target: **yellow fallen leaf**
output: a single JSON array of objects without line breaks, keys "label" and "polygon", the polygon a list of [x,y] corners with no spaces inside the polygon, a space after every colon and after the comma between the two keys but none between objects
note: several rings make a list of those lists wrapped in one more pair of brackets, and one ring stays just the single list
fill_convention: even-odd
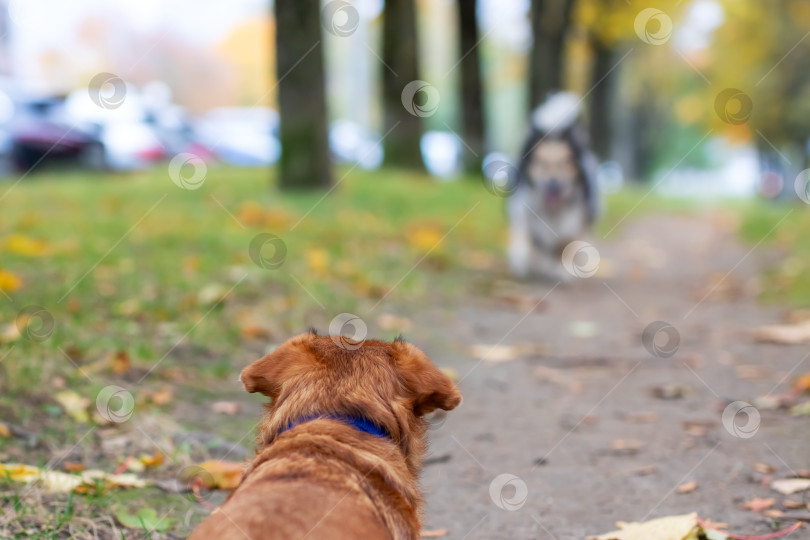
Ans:
[{"label": "yellow fallen leaf", "polygon": [[47,253],[48,247],[44,241],[38,240],[19,234],[13,234],[6,237],[2,244],[3,249],[8,252],[33,257],[45,255]]},{"label": "yellow fallen leaf", "polygon": [[587,540],[697,540],[699,528],[696,513],[663,517],[645,522],[617,523],[619,530],[597,536],[590,536]]},{"label": "yellow fallen leaf", "polygon": [[87,470],[77,474],[71,474],[59,471],[43,470],[33,466],[11,463],[13,464],[0,464],[0,476],[7,476],[13,481],[23,483],[35,482],[49,493],[67,493],[71,491],[84,492],[96,490],[98,486],[105,487],[146,487],[149,483],[133,474],[109,474],[100,470]]},{"label": "yellow fallen leaf", "polygon": [[81,396],[73,390],[65,390],[54,394],[54,399],[60,404],[67,414],[77,421],[82,423],[89,422],[89,418],[88,409],[90,405],[90,401],[88,398]]},{"label": "yellow fallen leaf", "polygon": [[443,236],[442,231],[435,226],[431,225],[417,225],[408,230],[407,235],[408,243],[412,246],[421,251],[430,251],[436,248],[442,240]]},{"label": "yellow fallen leaf", "polygon": [[228,490],[236,488],[241,480],[244,468],[244,464],[240,462],[232,462],[217,460],[209,460],[188,469],[185,480],[192,482],[208,489],[223,489]]},{"label": "yellow fallen leaf", "polygon": [[305,258],[310,269],[317,274],[324,274],[329,268],[329,255],[327,251],[322,249],[307,249],[305,252]]},{"label": "yellow fallen leaf", "polygon": [[442,537],[448,534],[448,529],[437,529],[435,530],[425,530],[420,533],[421,537],[426,538],[433,538]]},{"label": "yellow fallen leaf", "polygon": [[142,454],[139,459],[142,464],[148,467],[154,467],[162,465],[165,461],[165,457],[163,453],[158,451],[152,455],[146,454]]},{"label": "yellow fallen leaf", "polygon": [[22,285],[22,280],[15,274],[11,272],[0,269],[0,290],[7,292],[13,292],[19,289]]},{"label": "yellow fallen leaf", "polygon": [[5,423],[1,422],[0,423],[0,437],[4,437],[9,438],[11,437],[11,433],[9,428]]}]

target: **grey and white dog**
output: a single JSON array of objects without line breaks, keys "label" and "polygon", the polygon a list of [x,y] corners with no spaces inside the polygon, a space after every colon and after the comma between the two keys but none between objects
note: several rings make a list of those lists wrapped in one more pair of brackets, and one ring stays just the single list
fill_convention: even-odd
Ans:
[{"label": "grey and white dog", "polygon": [[580,122],[580,99],[572,93],[556,93],[532,113],[529,131],[517,167],[517,180],[507,204],[510,228],[508,255],[511,272],[518,277],[538,277],[553,280],[569,281],[575,274],[565,267],[561,258],[566,247],[573,241],[581,240],[595,220],[600,206],[596,180],[596,159],[588,147],[587,136]]}]

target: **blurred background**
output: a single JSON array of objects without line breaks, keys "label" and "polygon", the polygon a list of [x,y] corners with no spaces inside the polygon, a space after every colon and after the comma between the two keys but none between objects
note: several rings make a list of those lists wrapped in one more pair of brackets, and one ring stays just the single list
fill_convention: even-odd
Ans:
[{"label": "blurred background", "polygon": [[[592,142],[603,162],[604,182],[655,180],[678,163],[661,188],[669,193],[776,196],[796,192],[786,187],[807,162],[808,81],[801,67],[809,46],[804,39],[808,10],[804,2],[783,2],[775,11],[754,2],[711,0],[675,3],[664,12],[649,2],[563,0],[456,3],[448,0],[423,0],[389,8],[403,13],[384,25],[384,1],[332,2],[294,22],[317,26],[310,30],[295,28],[287,39],[276,38],[277,21],[266,2],[243,0],[227,6],[220,3],[96,2],[85,0],[63,5],[44,0],[6,1],[3,9],[2,72],[3,165],[7,172],[20,172],[72,153],[81,167],[124,171],[152,166],[182,151],[239,166],[270,166],[280,158],[279,99],[286,78],[290,88],[324,86],[327,108],[315,107],[328,133],[328,151],[334,160],[373,170],[385,163],[419,166],[419,154],[432,175],[452,179],[491,153],[516,154],[524,135],[529,111],[552,90],[572,90],[583,96]],[[425,88],[415,87],[411,98],[428,106],[415,117],[398,104],[405,79],[422,80]],[[276,66],[279,56],[289,55],[289,66]],[[394,134],[383,138],[390,127],[405,118]],[[314,45],[313,36],[323,45],[303,56]]]},{"label": "blurred background", "polygon": [[[0,0],[0,538],[182,538],[234,488],[252,448],[262,397],[246,395],[234,379],[242,368],[310,325],[332,334],[391,339],[401,333],[423,349],[461,386],[465,407],[431,422],[432,448],[423,478],[428,502],[426,529],[446,538],[582,537],[611,529],[615,522],[691,510],[749,533],[770,533],[809,502],[768,492],[769,481],[779,475],[806,479],[810,380],[805,362],[810,333],[810,88],[810,3],[805,0],[237,0]],[[582,119],[597,157],[605,209],[591,234],[588,277],[567,285],[518,281],[507,271],[505,192],[498,184],[517,161],[533,108],[560,89],[581,96]],[[738,434],[724,412],[740,401],[757,411],[758,439]],[[519,505],[502,491],[515,474],[529,494]],[[746,509],[730,493],[759,502]]]}]

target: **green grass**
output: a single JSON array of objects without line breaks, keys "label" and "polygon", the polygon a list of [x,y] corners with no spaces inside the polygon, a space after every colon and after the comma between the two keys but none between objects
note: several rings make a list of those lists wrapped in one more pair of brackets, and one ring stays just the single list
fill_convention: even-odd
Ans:
[{"label": "green grass", "polygon": [[[212,419],[209,406],[215,400],[244,399],[232,382],[239,370],[270,346],[313,325],[325,333],[333,317],[346,311],[363,317],[371,335],[391,338],[398,331],[381,329],[376,317],[384,313],[416,316],[425,306],[451,306],[465,295],[486,292],[493,282],[507,273],[503,255],[506,238],[505,200],[492,196],[476,178],[440,183],[424,176],[394,171],[340,171],[341,182],[330,192],[279,193],[269,171],[211,167],[201,189],[186,191],[171,182],[165,169],[122,175],[41,173],[16,184],[0,183],[0,271],[20,279],[19,287],[0,298],[0,420],[35,432],[39,443],[35,450],[25,447],[21,439],[0,438],[0,461],[19,461],[43,467],[53,456],[49,449],[71,448],[91,427],[72,420],[52,397],[60,385],[85,397],[91,413],[100,390],[110,384],[122,385],[134,395],[138,420],[169,418],[183,430],[215,430],[234,441],[252,428],[256,414]],[[154,489],[116,491],[102,496],[23,498],[19,487],[0,483],[0,502],[27,511],[41,538],[62,537],[67,526],[89,528],[71,517],[82,516],[102,521],[120,509],[157,508],[192,507],[194,518],[176,529],[184,533],[207,511],[183,496],[166,495]],[[619,235],[623,224],[657,211],[689,211],[690,203],[659,199],[639,187],[610,196],[595,238]],[[248,250],[252,240],[262,233],[277,235],[287,249],[280,267],[268,270],[255,264]],[[42,341],[15,334],[20,311],[29,306],[41,306],[53,320],[53,331],[45,331]],[[112,471],[119,456],[99,455],[95,435],[83,439],[77,450],[82,456],[96,456],[86,465]],[[146,474],[171,477],[192,456],[178,446],[166,465]],[[107,438],[135,430],[125,425],[97,426]],[[167,386],[174,392],[169,402],[156,404],[154,394]],[[751,228],[766,227],[775,216],[763,212]],[[131,359],[131,363],[116,371],[115,354]],[[797,233],[791,241],[803,243],[806,256],[809,244]],[[26,329],[35,335],[40,330],[34,318]],[[20,529],[16,520],[8,531]],[[0,532],[5,518],[0,510]]]},{"label": "green grass", "polygon": [[739,208],[742,219],[739,231],[743,239],[753,246],[758,244],[775,248],[779,251],[777,263],[763,273],[761,298],[766,302],[806,308],[810,306],[810,207],[797,201],[790,204],[759,200],[753,200]]}]

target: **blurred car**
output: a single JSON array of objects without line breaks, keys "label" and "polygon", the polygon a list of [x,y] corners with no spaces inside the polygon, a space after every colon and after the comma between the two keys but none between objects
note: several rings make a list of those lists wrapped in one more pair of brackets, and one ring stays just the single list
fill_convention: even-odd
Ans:
[{"label": "blurred car", "polygon": [[65,112],[64,98],[58,97],[19,99],[13,102],[13,112],[7,124],[7,138],[8,156],[15,169],[28,171],[46,160],[57,159],[70,159],[84,167],[101,170],[105,165],[105,149],[100,137],[101,127],[93,122],[73,122]]},{"label": "blurred car", "polygon": [[229,164],[240,166],[253,167],[265,166],[276,162],[280,158],[281,148],[278,135],[279,125],[279,117],[277,112],[271,109],[262,107],[225,107],[211,110],[193,124],[196,139],[202,146],[219,159]]},{"label": "blurred car", "polygon": [[332,155],[338,162],[358,164],[362,169],[377,169],[383,162],[383,147],[379,140],[380,138],[359,124],[351,121],[343,120],[337,120],[330,126],[329,135],[329,144]]}]

